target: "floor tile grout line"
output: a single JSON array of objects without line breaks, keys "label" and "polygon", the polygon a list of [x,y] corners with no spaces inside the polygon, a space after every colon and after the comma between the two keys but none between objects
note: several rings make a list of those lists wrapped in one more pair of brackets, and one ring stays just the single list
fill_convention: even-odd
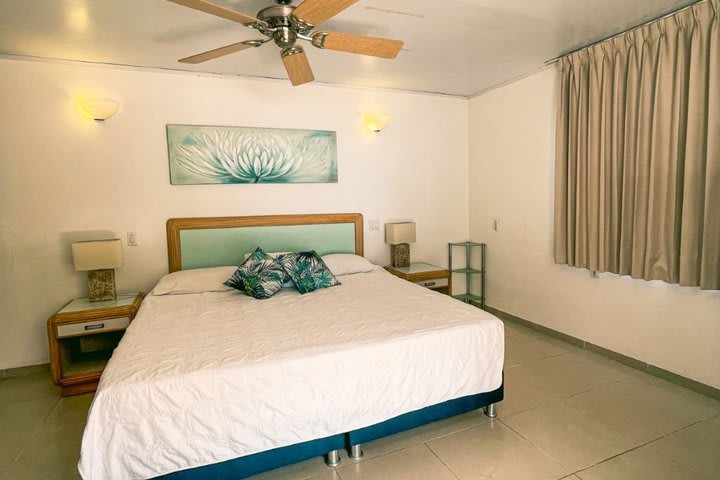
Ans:
[{"label": "floor tile grout line", "polygon": [[[339,479],[342,480],[342,476],[339,470],[337,465],[333,467],[332,466],[332,470],[335,472],[335,476]],[[313,476],[311,476],[307,478],[311,478]]]},{"label": "floor tile grout line", "polygon": [[[395,449],[379,455],[357,461],[354,461],[350,464],[355,464],[367,461],[371,461],[380,458],[421,445],[426,445],[426,442],[440,439],[452,435],[474,428],[475,428],[489,423],[494,420],[488,419],[482,421],[479,423],[465,427],[434,437],[429,438],[406,446]],[[482,411],[480,408],[476,411]],[[337,472],[337,467],[334,468]]]},{"label": "floor tile grout line", "polygon": [[[574,396],[589,392],[598,388],[619,383],[626,381],[633,380],[632,378],[622,378],[620,379],[614,379],[600,382],[586,387],[586,389],[575,393],[570,394],[566,396],[558,397],[559,400],[563,400],[574,397]],[[539,383],[535,383],[532,379],[526,379],[526,382],[535,387],[543,388],[543,384]],[[509,367],[511,369],[525,365],[529,364],[517,364]],[[542,359],[538,359],[539,362],[545,360],[556,357],[546,357]]]},{"label": "floor tile grout line", "polygon": [[432,447],[425,442],[424,441],[424,445],[434,456],[451,474],[456,480],[460,480],[460,479],[457,474],[453,471],[451,467],[444,462],[432,448]]},{"label": "floor tile grout line", "polygon": [[[594,391],[595,388],[572,395],[561,400],[562,403],[568,407],[580,411],[601,423],[606,424],[602,417],[598,415],[598,412],[592,410],[588,410],[568,404],[567,401],[579,395]],[[708,417],[695,420],[688,424],[665,434],[661,434],[656,440],[660,439],[677,432],[683,429],[712,419],[716,417],[720,416],[720,412]],[[612,384],[619,384],[625,382],[635,382],[638,380],[630,378],[632,379],[621,380]],[[617,433],[623,433],[607,425],[606,426]],[[606,386],[610,384],[599,385],[602,386]]]},{"label": "floor tile grout line", "polygon": [[43,417],[42,422],[45,423],[50,416],[60,403],[64,397],[60,397],[56,399],[56,400],[45,416]]},{"label": "floor tile grout line", "polygon": [[608,382],[600,383],[592,386],[585,390],[575,393],[569,395],[565,397],[562,397],[558,400],[563,403],[564,403],[568,400],[587,393],[595,391],[599,388],[606,387],[609,385],[619,384],[628,380],[614,380]]},{"label": "floor tile grout line", "polygon": [[[555,402],[562,403],[572,408],[574,408],[569,405],[565,404],[565,401],[575,396],[590,392],[594,389],[592,388],[571,395],[558,397],[548,401],[543,404],[532,406],[524,410],[517,411],[512,413],[508,415],[503,415],[500,419],[510,418],[517,415],[528,412],[532,410],[539,409],[548,406],[551,402]],[[597,385],[600,386],[604,386],[608,384]]]},{"label": "floor tile grout line", "polygon": [[[637,450],[659,441],[669,436],[702,423],[706,422],[715,417],[710,417],[710,418],[697,421],[673,431],[659,436],[653,439],[622,452],[614,455],[595,463],[594,464],[576,471],[572,474],[576,474],[594,467],[601,464],[609,461],[626,454]],[[690,468],[675,461],[671,457],[670,461],[679,465],[693,473],[701,475]]]},{"label": "floor tile grout line", "polygon": [[[372,457],[366,458],[356,461],[351,461],[351,465],[360,463],[373,461],[377,459],[385,457],[392,454],[400,452],[407,449],[412,448],[424,443],[423,441],[419,443],[414,443],[414,444],[398,448]],[[387,437],[382,437],[372,441],[381,440]]]},{"label": "floor tile grout line", "polygon": [[542,357],[528,361],[528,362],[510,365],[508,365],[508,368],[517,367],[515,366],[523,365],[547,359],[561,357],[561,356],[570,355],[576,352],[566,351],[568,352],[563,352]]},{"label": "floor tile grout line", "polygon": [[498,418],[497,421],[519,436],[539,451],[544,455],[561,466],[566,467],[566,465],[547,452],[538,445],[533,442],[528,438],[518,431],[514,429],[500,418]]},{"label": "floor tile grout line", "polygon": [[[601,460],[591,465],[578,470],[569,475],[574,475],[578,473],[638,449],[660,440],[666,437],[698,424],[709,421],[720,414],[714,416],[699,420],[675,430],[659,436],[621,452]],[[507,423],[499,419],[504,425],[527,441],[536,448],[544,453],[550,458],[562,465],[564,464],[527,438],[520,432],[514,429]],[[581,409],[565,404],[566,407],[573,409],[596,420],[600,421],[602,420],[591,412],[587,412]],[[673,461],[673,462],[694,473],[696,472],[688,467]],[[622,435],[622,433],[606,425],[607,428],[617,433]]]},{"label": "floor tile grout line", "polygon": [[26,438],[18,452],[8,466],[9,471],[13,469],[18,463],[23,454],[31,443],[40,435],[41,426],[45,423],[51,412],[55,409],[62,397],[60,397],[55,399],[48,411],[43,417],[34,428],[33,432]]},{"label": "floor tile grout line", "polygon": [[[458,430],[440,435],[436,437],[432,437],[428,439],[423,441],[423,443],[430,441],[439,439],[465,431],[474,428],[484,425],[492,421],[491,419],[487,419],[477,424],[461,428]],[[483,411],[480,408],[479,411]]]}]

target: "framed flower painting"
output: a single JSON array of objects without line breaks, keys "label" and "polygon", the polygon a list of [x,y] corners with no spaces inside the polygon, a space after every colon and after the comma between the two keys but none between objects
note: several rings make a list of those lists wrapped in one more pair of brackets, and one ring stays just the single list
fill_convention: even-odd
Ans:
[{"label": "framed flower painting", "polygon": [[324,131],[212,126],[176,125],[167,125],[167,132],[170,178],[172,185],[272,183],[337,183],[337,147],[336,132]]}]

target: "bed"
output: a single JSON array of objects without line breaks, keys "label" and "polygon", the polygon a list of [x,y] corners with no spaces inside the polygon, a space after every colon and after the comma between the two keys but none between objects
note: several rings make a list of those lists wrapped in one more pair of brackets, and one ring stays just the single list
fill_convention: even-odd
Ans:
[{"label": "bed", "polygon": [[[286,288],[268,300],[256,300],[234,291],[206,291],[177,295],[148,295],[104,372],[92,405],[83,437],[79,468],[84,480],[118,479],[220,479],[243,478],[270,469],[325,454],[329,465],[339,462],[338,450],[348,448],[352,457],[361,456],[361,443],[484,406],[492,416],[494,403],[502,401],[503,325],[498,319],[480,310],[395,277],[378,267],[338,277],[342,285],[304,295]],[[269,252],[315,250],[321,255],[336,253],[363,255],[363,221],[360,213],[280,216],[171,219],[167,223],[169,272],[237,265],[259,244]]]}]

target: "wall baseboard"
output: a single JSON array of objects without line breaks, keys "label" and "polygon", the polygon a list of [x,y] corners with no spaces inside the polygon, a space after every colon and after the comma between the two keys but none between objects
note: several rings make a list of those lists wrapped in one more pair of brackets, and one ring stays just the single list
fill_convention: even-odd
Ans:
[{"label": "wall baseboard", "polygon": [[44,364],[36,365],[18,367],[14,368],[4,369],[0,369],[0,379],[25,376],[32,375],[49,372],[50,368],[49,363]]},{"label": "wall baseboard", "polygon": [[720,389],[714,387],[653,365],[572,336],[516,316],[490,306],[486,306],[485,310],[503,320],[512,322],[566,342],[579,348],[593,352],[625,365],[707,396],[720,400]]}]

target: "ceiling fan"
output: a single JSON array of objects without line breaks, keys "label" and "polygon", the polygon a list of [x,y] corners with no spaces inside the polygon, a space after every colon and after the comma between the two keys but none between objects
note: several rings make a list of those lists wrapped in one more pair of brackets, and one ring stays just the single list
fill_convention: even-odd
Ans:
[{"label": "ceiling fan", "polygon": [[322,31],[314,31],[316,27],[338,14],[359,0],[305,0],[297,7],[291,5],[291,0],[274,0],[275,5],[260,10],[255,18],[204,0],[168,0],[168,1],[242,24],[263,34],[266,38],[258,40],[246,40],[178,60],[183,63],[197,64],[246,49],[260,46],[272,40],[281,48],[281,57],[291,82],[295,86],[314,81],[314,76],[303,47],[297,44],[298,39],[308,41],[317,48],[392,59],[397,56],[403,45],[402,41],[343,33]]}]

